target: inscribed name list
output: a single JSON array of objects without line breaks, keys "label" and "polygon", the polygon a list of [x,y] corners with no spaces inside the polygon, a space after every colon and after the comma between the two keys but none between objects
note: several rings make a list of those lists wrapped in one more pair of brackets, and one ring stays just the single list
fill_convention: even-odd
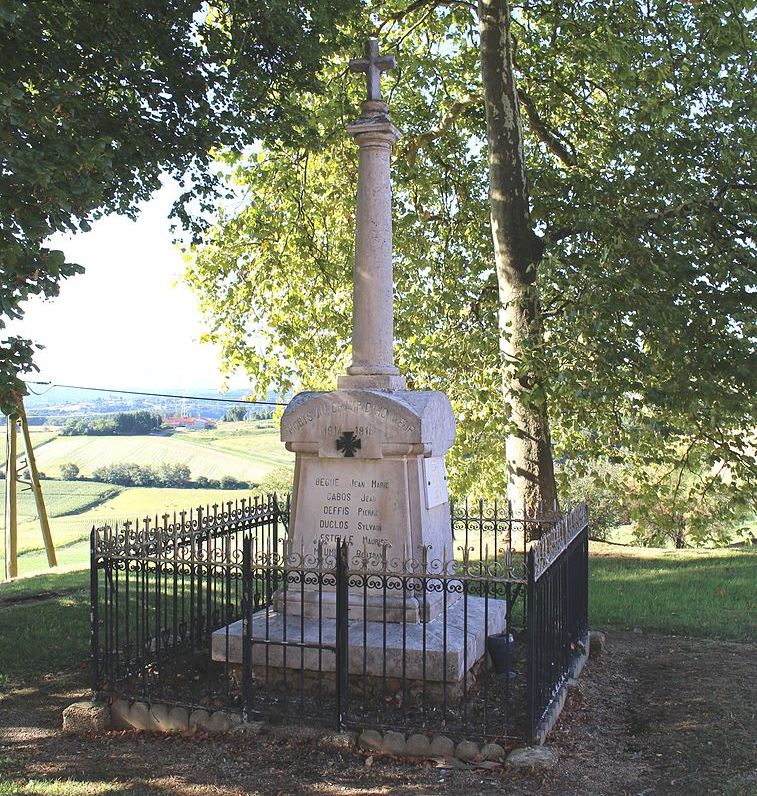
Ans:
[{"label": "inscribed name list", "polygon": [[320,542],[324,554],[333,554],[339,539],[346,539],[350,546],[350,557],[364,553],[368,556],[369,566],[381,563],[384,545],[390,545],[387,554],[389,559],[402,558],[407,545],[409,555],[409,506],[405,463],[401,460],[340,460],[303,457],[300,474],[298,501],[296,508],[296,532],[300,539],[293,539],[295,551],[299,551],[301,545],[305,555],[316,553]]}]

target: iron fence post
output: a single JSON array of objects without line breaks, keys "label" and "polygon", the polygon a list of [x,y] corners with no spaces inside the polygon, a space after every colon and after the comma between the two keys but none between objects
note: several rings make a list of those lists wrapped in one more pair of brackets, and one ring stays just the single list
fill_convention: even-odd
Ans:
[{"label": "iron fence post", "polygon": [[576,631],[571,592],[576,586],[572,564],[575,554],[569,545],[562,554],[560,561],[560,568],[558,572],[560,579],[559,583],[561,602],[560,610],[562,615],[561,620],[562,632],[560,641],[562,652],[560,664],[562,669],[569,665],[572,657],[571,644],[578,640]]},{"label": "iron fence post", "polygon": [[527,708],[528,736],[529,742],[534,741],[536,726],[536,632],[535,562],[534,550],[530,549],[527,555],[527,578],[526,601],[527,623],[527,642],[528,646],[527,661]]},{"label": "iron fence post", "polygon": [[242,585],[242,712],[244,722],[249,721],[252,680],[252,606],[251,593],[252,589],[251,558],[251,537],[248,535],[243,538]]},{"label": "iron fence post", "polygon": [[587,522],[584,532],[584,538],[582,542],[584,560],[583,563],[583,583],[584,589],[582,609],[582,632],[586,633],[588,629],[589,597],[589,530],[590,532],[588,509],[587,503]]},{"label": "iron fence post", "polygon": [[93,525],[90,535],[90,623],[92,666],[92,700],[97,702],[100,696],[99,639],[99,589],[96,550],[96,529]]},{"label": "iron fence post", "polygon": [[348,684],[349,649],[348,624],[348,544],[346,540],[340,540],[337,544],[336,569],[336,636],[335,640],[336,658],[335,666],[336,670],[336,723],[338,730],[344,727],[346,712],[345,708]]}]

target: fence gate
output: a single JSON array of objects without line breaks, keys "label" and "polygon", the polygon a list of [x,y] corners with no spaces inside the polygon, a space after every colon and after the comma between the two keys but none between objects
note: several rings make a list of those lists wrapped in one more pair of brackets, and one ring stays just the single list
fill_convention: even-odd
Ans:
[{"label": "fence gate", "polygon": [[348,545],[340,541],[333,555],[320,550],[312,556],[282,552],[260,553],[255,549],[254,539],[246,538],[243,551],[243,634],[241,679],[244,718],[264,717],[275,722],[284,719],[304,719],[342,729],[346,723],[346,702],[349,672],[348,601],[347,563]]}]

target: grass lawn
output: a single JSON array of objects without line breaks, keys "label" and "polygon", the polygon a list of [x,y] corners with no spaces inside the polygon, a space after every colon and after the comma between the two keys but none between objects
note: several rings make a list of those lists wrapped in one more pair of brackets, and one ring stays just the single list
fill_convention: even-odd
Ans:
[{"label": "grass lawn", "polygon": [[[17,682],[30,682],[45,674],[86,665],[89,641],[89,574],[86,570],[52,575],[45,575],[0,586],[0,685]],[[56,596],[46,599],[34,600],[35,594],[45,598],[51,592],[59,592]]]},{"label": "grass lawn", "polygon": [[754,641],[757,637],[757,551],[746,548],[724,548],[716,550],[675,550],[627,547],[591,542],[590,571],[590,625],[596,628],[639,629],[664,633],[742,641]]}]

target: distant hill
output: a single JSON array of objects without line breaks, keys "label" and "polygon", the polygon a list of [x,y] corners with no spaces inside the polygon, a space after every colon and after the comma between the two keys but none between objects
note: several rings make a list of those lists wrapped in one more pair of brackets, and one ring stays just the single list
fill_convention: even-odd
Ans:
[{"label": "distant hill", "polygon": [[[167,416],[187,414],[215,419],[221,419],[231,404],[210,399],[244,400],[249,391],[237,389],[222,392],[217,389],[205,388],[180,389],[174,388],[154,388],[148,391],[176,397],[162,397],[155,395],[135,395],[102,390],[95,391],[64,387],[49,388],[39,385],[29,385],[35,391],[25,398],[25,404],[30,421],[59,424],[72,417],[98,416],[130,411],[145,410]],[[273,407],[257,404],[250,404],[251,413],[269,413]],[[279,402],[281,398],[270,392],[265,400],[274,403]]]},{"label": "distant hill", "polygon": [[258,483],[272,470],[293,463],[293,457],[280,442],[277,428],[270,422],[243,422],[239,423],[223,423],[217,430],[176,432],[170,436],[59,436],[38,448],[37,455],[38,468],[49,476],[58,477],[61,465],[69,462],[77,465],[82,476],[89,477],[96,468],[118,463],[130,463],[155,467],[161,464],[180,464],[189,466],[192,480],[202,476],[215,480],[229,475],[241,480]]}]

